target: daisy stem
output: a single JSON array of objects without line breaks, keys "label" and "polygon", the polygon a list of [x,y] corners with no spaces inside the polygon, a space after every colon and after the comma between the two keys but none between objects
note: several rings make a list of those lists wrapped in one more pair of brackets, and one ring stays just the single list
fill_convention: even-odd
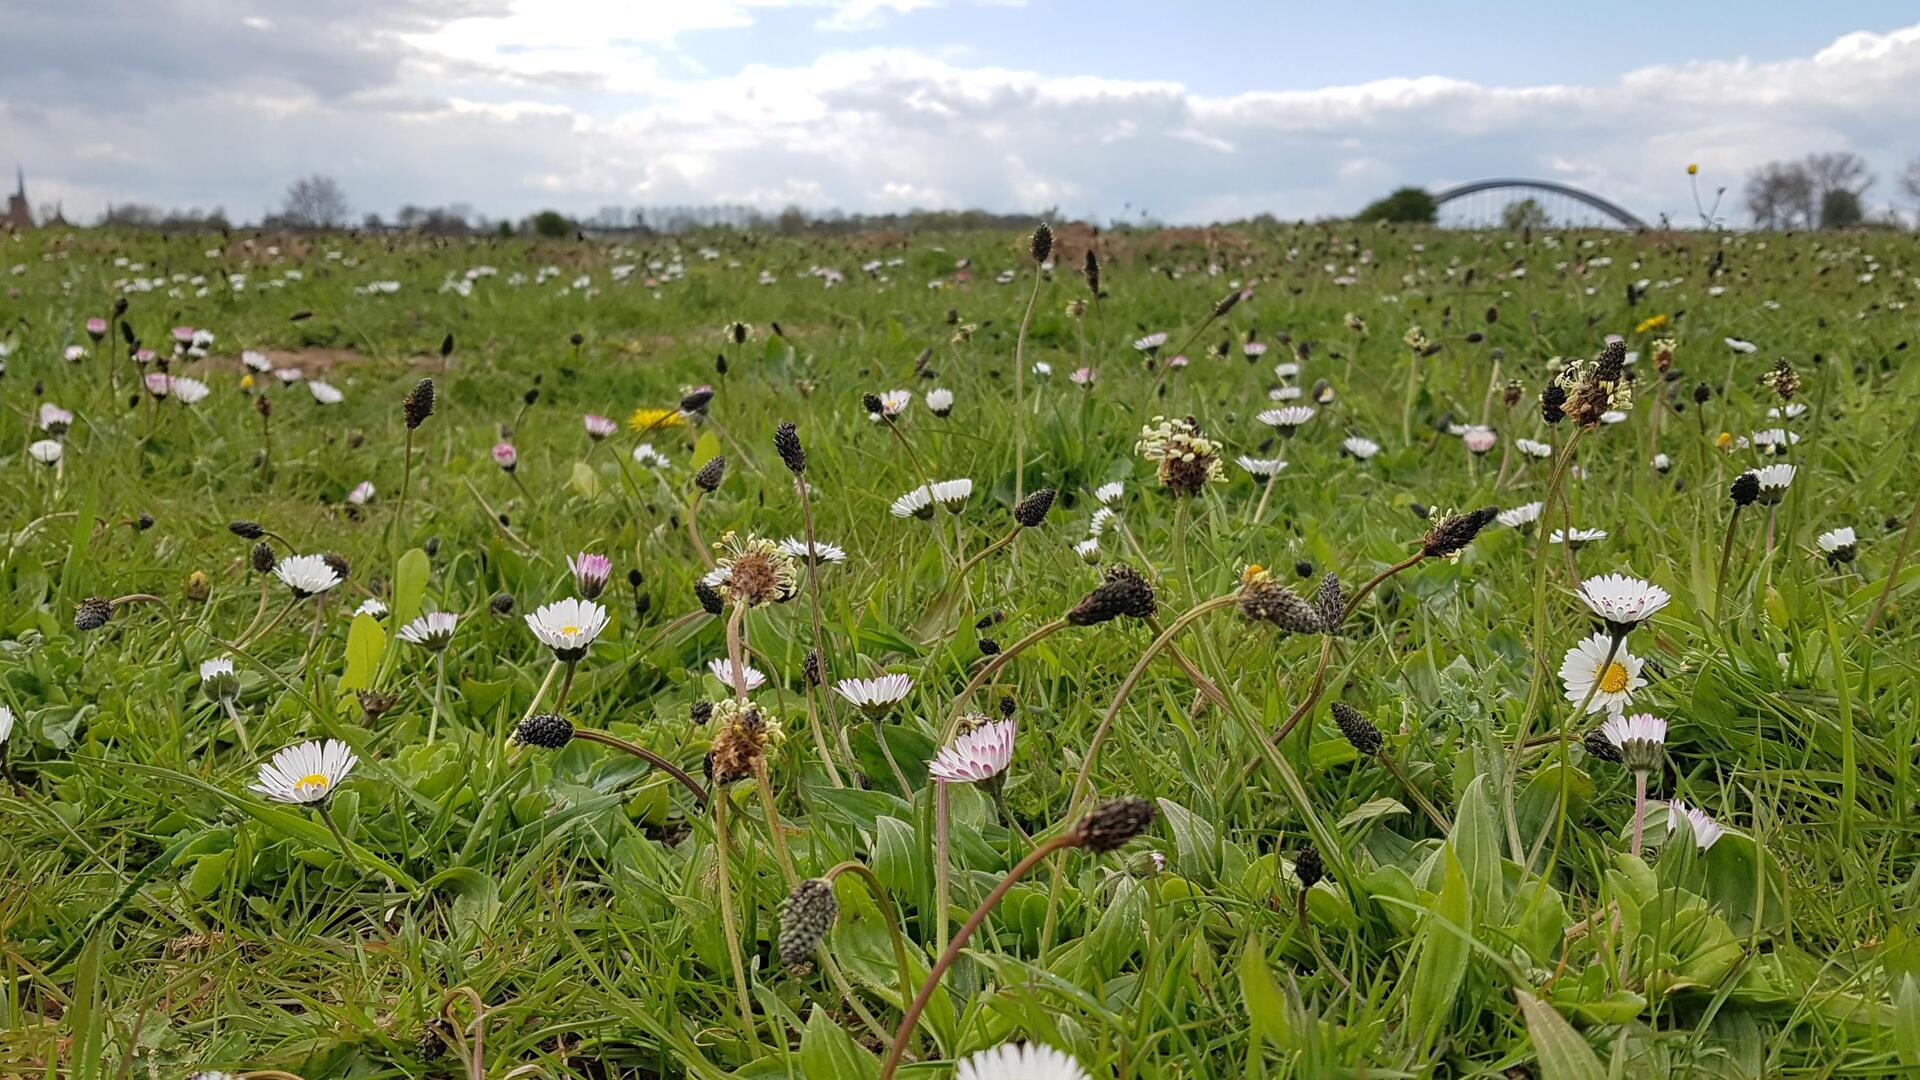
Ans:
[{"label": "daisy stem", "polygon": [[686,788],[702,808],[706,807],[710,801],[709,795],[692,776],[676,765],[650,750],[603,731],[587,728],[575,728],[574,738],[596,743],[618,749],[643,760],[672,776]]},{"label": "daisy stem", "polygon": [[440,714],[443,691],[445,683],[445,652],[444,648],[437,653],[436,662],[436,678],[427,738],[429,745],[435,741],[437,733],[437,725]]},{"label": "daisy stem", "polygon": [[347,860],[363,872],[370,872],[360,859],[353,845],[348,842],[332,817],[328,806],[329,798],[314,804],[318,814],[331,833]]},{"label": "daisy stem", "polygon": [[276,627],[297,605],[299,600],[292,601],[262,627],[250,637],[238,643],[238,647],[243,648],[249,647]]},{"label": "daisy stem", "polygon": [[524,720],[534,715],[543,699],[554,678],[559,672],[562,666],[562,662],[556,659],[551,663],[547,673],[530,702],[522,718]]},{"label": "daisy stem", "polygon": [[913,790],[904,773],[897,762],[885,737],[884,717],[877,715],[872,720],[873,734],[881,752],[904,796],[910,804],[913,800]]},{"label": "daisy stem", "polygon": [[1014,360],[1016,392],[1015,436],[1016,454],[1014,499],[1016,504],[1024,498],[1024,474],[1027,415],[1025,405],[1024,380],[1025,367],[1024,350],[1029,328],[1043,280],[1042,272],[1036,263],[1033,286],[1017,336]]},{"label": "daisy stem", "polygon": [[1069,833],[1056,836],[1039,845],[1009,871],[971,914],[941,953],[906,1010],[877,1080],[891,1080],[900,1064],[910,1037],[941,979],[957,958],[959,952],[993,909],[1013,886],[1042,860],[1053,853],[1075,845],[1075,838]]},{"label": "daisy stem", "polygon": [[565,671],[553,711],[557,714],[564,715],[565,708],[567,703],[577,667],[577,661],[567,661],[565,665]]},{"label": "daisy stem", "polygon": [[221,702],[226,714],[233,726],[244,754],[250,759],[254,758],[254,753],[246,725],[237,710],[230,696],[222,696]]},{"label": "daisy stem", "polygon": [[760,1048],[760,1041],[753,1014],[733,906],[730,870],[731,848],[726,825],[726,795],[723,791],[711,804],[716,839],[718,900],[721,908],[723,928],[742,1026],[749,1043],[757,1054]]},{"label": "daisy stem", "polygon": [[410,426],[406,429],[403,454],[403,479],[396,503],[395,514],[391,523],[392,537],[390,544],[390,557],[397,563],[401,541],[404,531],[403,524],[412,466],[412,448],[414,429]]},{"label": "daisy stem", "polygon": [[1736,504],[1727,524],[1716,581],[1713,613],[1716,619],[1720,617],[1723,607],[1722,599],[1734,541],[1736,525],[1743,506]]},{"label": "daisy stem", "polygon": [[730,664],[731,687],[737,701],[744,703],[747,698],[746,675],[741,637],[745,607],[736,601],[725,625],[725,638]]},{"label": "daisy stem", "polygon": [[785,829],[779,813],[770,775],[764,755],[756,755],[753,761],[756,786],[761,803],[767,829],[787,886],[790,890],[799,881],[785,837]]},{"label": "daisy stem", "polygon": [[[948,582],[935,596],[922,616],[923,620],[932,616],[935,607],[940,606],[954,590],[965,585],[967,574],[983,559],[1011,543],[1023,529],[1017,523],[1011,531],[965,560],[951,576]],[[958,540],[958,526],[956,520],[956,540]]]},{"label": "daisy stem", "polygon": [[894,953],[898,973],[900,999],[903,1004],[908,1001],[912,989],[911,968],[894,902],[872,870],[862,863],[850,860],[834,865],[822,877],[831,884],[842,873],[851,873],[860,879],[881,913]]},{"label": "daisy stem", "polygon": [[934,870],[935,878],[935,909],[934,916],[936,949],[943,952],[947,944],[950,903],[951,854],[950,839],[951,811],[949,790],[947,782],[935,779],[933,783],[935,800],[935,832],[936,850]]},{"label": "daisy stem", "polygon": [[1635,775],[1635,805],[1630,853],[1637,857],[1641,854],[1643,846],[1644,817],[1648,786],[1648,774],[1642,770],[1636,770]]}]

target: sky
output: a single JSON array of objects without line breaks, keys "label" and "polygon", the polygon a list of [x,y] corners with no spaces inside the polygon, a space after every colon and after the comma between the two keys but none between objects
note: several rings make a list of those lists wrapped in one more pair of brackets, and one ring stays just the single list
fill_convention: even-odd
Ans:
[{"label": "sky", "polygon": [[1400,184],[1435,188],[1488,176],[1530,176],[1592,189],[1647,219],[1698,220],[1685,166],[1698,161],[1703,195],[1724,184],[1735,224],[1743,177],[1765,161],[1843,149],[1862,154],[1880,177],[1866,198],[1870,210],[1915,209],[1896,177],[1920,152],[1920,19],[1912,2],[1770,0],[1569,4],[1355,0],[1345,4],[1025,0],[0,0],[0,164],[24,167],[32,200],[88,221],[113,202],[222,209],[242,222],[276,209],[289,181],[314,172],[337,178],[356,214],[462,203],[496,218],[552,207],[582,217],[605,207],[732,204],[877,212],[922,208],[1055,209],[1062,218],[1200,223],[1271,213],[1286,219],[1345,215]]}]

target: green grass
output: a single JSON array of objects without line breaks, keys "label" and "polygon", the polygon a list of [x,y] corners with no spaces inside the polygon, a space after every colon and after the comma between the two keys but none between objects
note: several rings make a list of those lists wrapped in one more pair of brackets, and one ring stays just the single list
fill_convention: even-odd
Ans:
[{"label": "green grass", "polygon": [[[1421,547],[1420,508],[1512,507],[1545,496],[1554,462],[1505,457],[1517,437],[1567,444],[1538,412],[1551,356],[1590,357],[1616,332],[1641,354],[1630,418],[1583,435],[1567,492],[1574,524],[1610,533],[1572,556],[1581,575],[1626,571],[1667,588],[1674,602],[1628,641],[1650,680],[1633,705],[1672,721],[1642,859],[1628,855],[1633,777],[1588,753],[1554,672],[1590,625],[1557,545],[1537,598],[1534,530],[1490,527],[1456,561],[1428,560],[1384,581],[1336,638],[1281,634],[1228,608],[1198,617],[1176,641],[1228,708],[1163,654],[1115,701],[1154,632],[1129,618],[1050,634],[986,682],[969,708],[1016,710],[1020,742],[1004,795],[1022,834],[1044,840],[1074,820],[1073,786],[1103,715],[1115,720],[1090,773],[1098,795],[1154,799],[1155,824],[1116,854],[1066,853],[1012,888],[941,984],[902,1076],[947,1077],[952,1060],[1012,1038],[1053,1044],[1097,1077],[1404,1076],[1882,1076],[1920,1070],[1914,757],[1920,716],[1914,558],[1870,632],[1919,484],[1907,237],[1437,233],[1323,227],[1221,234],[1216,247],[1139,233],[1101,239],[1107,297],[1076,320],[1065,311],[1087,288],[1065,268],[1043,279],[1026,347],[1025,414],[1015,401],[1014,346],[1033,280],[1022,237],[982,233],[845,241],[726,236],[630,246],[385,239],[37,234],[5,242],[7,375],[0,382],[0,701],[16,715],[0,817],[0,1075],[120,1077],[274,1068],[305,1076],[875,1077],[904,1002],[879,907],[843,875],[829,971],[782,967],[774,946],[789,885],[752,778],[727,786],[730,895],[754,1022],[741,1023],[712,820],[670,776],[602,745],[508,749],[552,663],[520,615],[573,593],[568,554],[610,555],[609,628],[578,670],[566,712],[699,773],[712,735],[689,710],[726,694],[704,666],[726,652],[722,620],[693,615],[702,563],[687,530],[694,467],[724,454],[725,482],[697,506],[701,537],[801,535],[801,503],[771,444],[777,422],[799,425],[817,534],[849,553],[819,581],[829,674],[915,677],[886,739],[916,792],[904,799],[867,725],[808,693],[809,596],[747,615],[761,706],[786,732],[766,761],[797,876],[860,860],[902,915],[916,983],[938,952],[933,802],[924,771],[987,638],[1005,647],[1066,612],[1101,579],[1078,555],[1104,481],[1127,482],[1101,559],[1150,563],[1163,627],[1258,563],[1308,599],[1327,570],[1353,588]],[[1711,441],[1776,425],[1761,376],[1781,356],[1800,373],[1797,476],[1765,542],[1762,512],[1741,514],[1719,609],[1714,601],[1732,477],[1764,459]],[[199,405],[139,399],[137,370],[114,340],[62,360],[123,291],[137,336],[164,352],[174,324],[214,330],[213,357],[175,366],[213,388]],[[315,814],[249,793],[257,759],[296,740],[347,740],[362,762],[331,803],[351,859]],[[953,788],[953,926],[1029,846],[976,789]],[[1181,506],[1133,451],[1142,424],[1188,413],[1225,447],[1227,480]],[[1261,488],[1231,461],[1262,453],[1272,367],[1301,347],[1301,388],[1325,378],[1337,396],[1283,448],[1290,462],[1256,523]],[[352,564],[345,587],[299,603],[251,570],[236,518]],[[590,443],[579,418],[664,406],[711,382],[711,422],[649,434],[672,464],[621,470],[635,435]],[[346,394],[324,408],[299,384],[240,393],[240,349],[275,349]],[[1330,702],[1355,706],[1386,732],[1386,752],[1450,824],[1443,833],[1380,761],[1361,759],[1332,723]],[[433,741],[434,662],[392,633],[420,608],[459,612]],[[1232,284],[1256,289],[1198,338],[1184,370],[1148,369],[1131,341],[1156,329],[1183,343]],[[901,521],[887,507],[925,477],[973,479],[965,513]],[[1050,516],[954,583],[953,565],[1009,531],[1015,488],[1060,490]],[[865,392],[952,389],[948,419],[915,402],[899,422],[912,456],[861,408]],[[253,758],[199,685],[199,662],[234,655]],[[436,380],[440,408],[419,430],[402,520],[402,395],[422,376]],[[1663,799],[1704,807],[1729,833],[1705,853],[1666,839]],[[57,471],[26,455],[41,400],[77,414]],[[81,599],[144,593],[96,632],[73,627]],[[1859,531],[1858,560],[1830,567],[1813,538],[1842,524]],[[1330,875],[1300,902],[1294,863],[1317,833]],[[1476,461],[1443,424],[1491,423],[1501,442]],[[341,684],[348,668],[397,701],[375,720]],[[400,609],[376,634],[347,613],[369,595]],[[458,1044],[484,1009],[484,1064],[471,1074]],[[488,457],[505,424],[521,458],[511,478]],[[1414,365],[1400,336],[1416,323],[1441,349]],[[1274,755],[1254,740],[1313,701]],[[1680,342],[1670,381],[1652,367],[1657,336]],[[1365,464],[1339,453],[1347,433],[1384,446]],[[259,395],[272,401],[270,467],[262,468]],[[1249,364],[1237,344],[1254,331],[1270,351]],[[745,346],[722,340],[731,319],[755,325]],[[368,507],[344,503],[363,479],[379,489]],[[486,264],[467,296],[441,287]],[[280,616],[242,655],[227,645]],[[455,1045],[428,1062],[423,1031]]]}]

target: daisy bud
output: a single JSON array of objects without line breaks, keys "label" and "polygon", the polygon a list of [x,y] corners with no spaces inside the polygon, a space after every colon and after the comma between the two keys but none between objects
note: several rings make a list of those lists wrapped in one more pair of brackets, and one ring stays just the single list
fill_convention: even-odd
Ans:
[{"label": "daisy bud", "polygon": [[783,463],[796,476],[803,474],[806,466],[806,454],[797,433],[797,426],[792,421],[783,421],[776,429],[774,436],[774,445]]},{"label": "daisy bud", "polygon": [[1380,731],[1364,714],[1344,703],[1336,702],[1330,708],[1337,727],[1345,739],[1363,756],[1372,756],[1380,750],[1383,740]]},{"label": "daisy bud", "polygon": [[260,541],[250,551],[250,565],[255,572],[262,574],[272,573],[278,561],[271,546],[266,541]]},{"label": "daisy bud", "polygon": [[515,605],[515,599],[511,594],[503,592],[493,596],[489,603],[489,608],[495,615],[504,617],[512,613]]},{"label": "daisy bud", "polygon": [[1302,890],[1309,890],[1326,876],[1323,859],[1315,846],[1307,844],[1296,855],[1294,869]]},{"label": "daisy bud", "polygon": [[516,469],[518,457],[516,448],[512,444],[503,442],[492,447],[491,455],[497,466],[510,474]]},{"label": "daisy bud", "polygon": [[557,714],[545,713],[531,716],[519,722],[510,740],[512,743],[556,750],[564,747],[573,738],[574,728],[570,721]]},{"label": "daisy bud", "polygon": [[710,493],[716,491],[724,479],[727,463],[724,456],[716,456],[710,460],[697,471],[694,477],[694,484],[703,491]]},{"label": "daisy bud", "polygon": [[694,593],[701,606],[710,616],[720,616],[724,610],[722,597],[715,589],[703,581],[697,581],[694,586]]},{"label": "daisy bud", "polygon": [[239,691],[239,683],[231,658],[221,657],[202,662],[199,669],[202,692],[210,699],[223,702],[233,699]]},{"label": "daisy bud", "polygon": [[417,429],[433,413],[435,405],[435,387],[431,378],[422,378],[403,398],[403,414],[408,430]]},{"label": "daisy bud", "polygon": [[1737,508],[1752,505],[1758,498],[1760,486],[1757,474],[1751,471],[1745,471],[1735,478],[1730,487],[1730,495]]},{"label": "daisy bud", "polygon": [[1449,515],[1429,529],[1423,541],[1423,553],[1426,557],[1449,558],[1459,554],[1498,514],[1498,508],[1487,507],[1479,510]]},{"label": "daisy bud", "polygon": [[1126,796],[1106,802],[1083,816],[1072,828],[1068,835],[1072,843],[1096,854],[1103,854],[1117,850],[1148,827],[1156,814],[1152,803],[1136,797]]},{"label": "daisy bud", "polygon": [[265,529],[260,523],[247,520],[236,520],[229,523],[228,528],[231,533],[241,538],[249,540],[259,540],[264,535]]},{"label": "daisy bud", "polygon": [[1018,524],[1026,528],[1036,528],[1044,524],[1045,518],[1056,497],[1056,489],[1050,487],[1037,490],[1016,504],[1012,513]]},{"label": "daisy bud", "polygon": [[1050,256],[1054,240],[1052,231],[1046,223],[1041,223],[1033,231],[1029,238],[1029,253],[1035,264],[1044,263]]},{"label": "daisy bud", "polygon": [[1329,572],[1324,575],[1316,594],[1314,604],[1325,632],[1337,634],[1344,620],[1345,606],[1344,590],[1336,572]]},{"label": "daisy bud", "polygon": [[782,965],[793,968],[803,964],[824,939],[836,920],[838,912],[837,900],[831,882],[820,878],[810,878],[796,885],[782,906],[780,929],[776,941]]},{"label": "daisy bud", "polygon": [[78,632],[89,632],[104,626],[111,618],[114,610],[110,600],[98,597],[89,597],[76,606],[73,625]]}]

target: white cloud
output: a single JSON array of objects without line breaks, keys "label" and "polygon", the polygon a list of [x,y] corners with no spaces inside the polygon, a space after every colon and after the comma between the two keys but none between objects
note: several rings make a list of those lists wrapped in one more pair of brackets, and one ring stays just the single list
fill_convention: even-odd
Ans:
[{"label": "white cloud", "polygon": [[[760,64],[713,76],[676,56],[676,40],[693,31],[727,33],[774,5],[815,9],[823,26],[896,17],[924,0],[738,0],[668,9],[603,0],[561,0],[562,8],[469,0],[459,18],[433,18],[425,6],[388,7],[349,48],[319,29],[311,50],[282,40],[271,65],[239,66],[219,80],[171,87],[144,109],[138,89],[118,87],[117,106],[74,92],[61,72],[36,70],[0,89],[0,140],[23,156],[37,199],[67,198],[69,213],[91,214],[110,199],[225,206],[240,217],[256,216],[294,175],[319,169],[337,174],[359,205],[388,212],[401,203],[468,202],[493,213],[518,215],[547,204],[582,213],[609,203],[744,203],[891,210],[914,206],[1059,207],[1068,214],[1113,215],[1129,204],[1168,220],[1189,221],[1272,212],[1288,218],[1345,213],[1398,183],[1435,187],[1489,175],[1536,175],[1590,188],[1648,216],[1691,209],[1684,164],[1702,162],[1702,187],[1739,186],[1747,168],[1814,150],[1855,149],[1886,175],[1920,150],[1920,28],[1847,35],[1809,56],[1781,61],[1705,60],[1633,70],[1604,85],[1497,86],[1422,74],[1345,86],[1207,95],[1168,81],[1045,75],[905,48],[848,49],[783,66]],[[321,72],[318,61],[342,54],[354,64]]]}]

